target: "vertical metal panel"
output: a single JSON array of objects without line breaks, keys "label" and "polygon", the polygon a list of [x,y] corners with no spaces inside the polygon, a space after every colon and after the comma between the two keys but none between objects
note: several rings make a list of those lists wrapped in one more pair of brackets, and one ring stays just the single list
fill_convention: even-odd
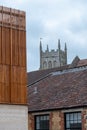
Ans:
[{"label": "vertical metal panel", "polygon": [[5,28],[5,35],[6,39],[5,37],[6,41],[5,39],[6,52],[6,64],[9,65],[10,65],[10,57],[11,53],[10,49],[11,51],[10,38],[10,29],[9,28]]},{"label": "vertical metal panel", "polygon": [[18,63],[19,57],[19,47],[18,36],[19,38],[18,30],[15,30],[15,64],[18,65],[19,61]]},{"label": "vertical metal panel", "polygon": [[[21,72],[20,71],[21,75],[21,102],[24,103],[27,101],[27,96],[25,95],[27,95],[26,91],[27,93],[26,82],[26,78],[27,80],[26,74],[26,70],[23,66],[20,70]],[[22,97],[22,95],[23,95],[23,96]]]},{"label": "vertical metal panel", "polygon": [[18,93],[17,82],[17,77],[18,79],[17,75],[16,71],[17,73],[17,71],[15,66],[14,65],[11,69],[11,74],[12,78],[11,85],[11,103],[18,103]]},{"label": "vertical metal panel", "polygon": [[13,102],[18,103],[25,104],[26,102],[26,90],[27,92],[26,87],[26,69],[23,67],[19,67],[13,66],[15,67],[12,67],[11,75],[12,73],[11,77],[12,75],[12,79],[11,82],[12,80],[11,85],[11,98],[12,96],[11,100],[12,104]]},{"label": "vertical metal panel", "polygon": [[1,55],[2,51],[2,38],[1,27],[0,28],[0,63],[1,65],[2,57],[2,53]]},{"label": "vertical metal panel", "polygon": [[16,30],[12,29],[12,55],[11,53],[12,57],[12,65],[15,65],[15,31]]},{"label": "vertical metal panel", "polygon": [[6,27],[2,27],[2,64],[6,64],[5,59],[6,61],[6,44],[5,46],[6,41],[5,28]]},{"label": "vertical metal panel", "polygon": [[19,65],[23,67],[24,66],[26,66],[26,52],[25,48],[26,50],[25,42],[26,44],[25,35],[25,31],[20,31],[19,34],[20,35],[19,38],[20,38],[19,43],[20,47],[19,54]]},{"label": "vertical metal panel", "polygon": [[5,65],[0,65],[0,102],[4,103],[6,103],[4,102],[9,103],[10,98],[9,93],[10,95],[9,91],[10,93],[9,88],[9,84],[10,86],[9,79],[10,79],[9,66]]}]

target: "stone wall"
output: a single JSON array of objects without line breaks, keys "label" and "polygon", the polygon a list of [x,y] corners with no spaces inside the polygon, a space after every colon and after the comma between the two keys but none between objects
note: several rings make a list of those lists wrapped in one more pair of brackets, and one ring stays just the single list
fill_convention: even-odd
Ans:
[{"label": "stone wall", "polygon": [[[59,50],[55,51],[56,50],[53,50],[51,51],[42,52],[41,57],[40,55],[41,60],[41,64],[42,68],[41,69],[53,68],[65,65],[66,63],[66,59],[67,61],[65,54],[65,52],[61,50],[59,55]],[[49,63],[51,63],[51,66],[49,66]],[[59,59],[59,57],[60,57],[60,58]]]},{"label": "stone wall", "polygon": [[47,49],[44,51],[43,52],[41,40],[40,43],[40,69],[46,69],[58,67],[62,66],[67,64],[67,49],[66,44],[65,42],[65,46],[64,50],[61,49],[60,44],[60,40],[58,40],[58,46],[57,50],[51,49],[53,50],[49,50],[49,48],[47,44]]},{"label": "stone wall", "polygon": [[64,125],[63,126],[64,122],[63,113],[62,112],[54,111],[56,112],[52,112],[50,117],[51,123],[50,121],[50,126],[51,130],[63,130],[65,128],[63,127]]},{"label": "stone wall", "polygon": [[82,126],[82,130],[87,130],[87,109],[84,109],[82,112],[82,123],[83,121]]}]

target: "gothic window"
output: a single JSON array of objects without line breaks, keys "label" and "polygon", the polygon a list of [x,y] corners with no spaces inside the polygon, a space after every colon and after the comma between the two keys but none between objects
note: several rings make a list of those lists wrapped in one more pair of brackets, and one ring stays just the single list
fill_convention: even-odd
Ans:
[{"label": "gothic window", "polygon": [[43,64],[43,69],[46,69],[47,67],[47,62],[45,60]]},{"label": "gothic window", "polygon": [[57,65],[57,62],[55,60],[53,63],[54,67],[58,66]]},{"label": "gothic window", "polygon": [[38,115],[36,116],[35,117],[35,130],[49,130],[49,115]]},{"label": "gothic window", "polygon": [[81,117],[81,112],[75,112],[71,113],[66,113],[65,116],[65,130],[82,130],[82,126]]},{"label": "gothic window", "polygon": [[50,60],[48,63],[48,68],[52,68],[52,62]]}]

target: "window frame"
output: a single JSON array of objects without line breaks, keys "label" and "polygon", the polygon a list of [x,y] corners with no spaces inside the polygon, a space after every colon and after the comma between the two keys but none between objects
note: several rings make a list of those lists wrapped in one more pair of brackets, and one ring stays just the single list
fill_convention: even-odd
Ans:
[{"label": "window frame", "polygon": [[[40,115],[35,115],[34,119],[35,123],[35,130],[49,130],[50,126],[49,125],[49,114],[42,114]],[[37,120],[37,116],[39,118],[39,122],[38,123],[41,123],[41,118],[46,117],[46,119],[48,118],[48,120],[45,120],[44,121],[48,121],[48,128],[42,128],[44,129],[38,128],[39,129],[36,128],[37,122],[36,118]],[[38,124],[40,125],[42,124]],[[42,120],[42,121],[43,121],[43,120]]]},{"label": "window frame", "polygon": [[[64,113],[64,123],[65,123],[64,127],[65,126],[65,130],[72,130],[73,129],[73,130],[76,130],[77,129],[78,130],[79,129],[79,130],[82,130],[82,116],[80,115],[81,118],[79,118],[78,114],[81,114],[81,111],[76,111],[76,112],[66,112],[66,113]],[[72,122],[72,124],[78,124],[78,125],[80,124],[81,125],[80,128],[79,127],[76,128],[76,127],[75,128],[73,127],[73,128],[70,128],[70,126],[68,127],[65,125],[69,123],[69,125],[70,125],[70,123]],[[72,118],[72,117],[69,116],[73,115],[73,119],[69,119]],[[66,119],[67,117],[66,116],[69,115],[68,119]],[[76,115],[75,114],[77,114],[77,118],[75,117]],[[75,118],[76,118],[76,119]],[[75,119],[75,120],[74,120]]]}]

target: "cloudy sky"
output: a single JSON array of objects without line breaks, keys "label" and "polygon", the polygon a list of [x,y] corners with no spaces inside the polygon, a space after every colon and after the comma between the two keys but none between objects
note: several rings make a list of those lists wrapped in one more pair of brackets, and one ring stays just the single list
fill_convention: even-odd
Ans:
[{"label": "cloudy sky", "polygon": [[44,38],[42,40],[43,50],[45,51],[47,44],[48,44],[50,50],[53,49],[55,49],[56,50],[58,46],[58,39],[60,39],[61,43],[61,47],[63,50],[65,42],[67,43],[68,53],[68,63],[72,63],[71,62],[76,55],[77,55],[82,59],[86,59],[87,57],[87,0],[0,0],[0,4],[1,6],[5,6],[13,8],[17,8],[17,9],[26,11],[26,22],[27,26],[26,30],[27,34],[27,71],[33,71],[38,69],[39,67],[39,48],[40,38]]}]

